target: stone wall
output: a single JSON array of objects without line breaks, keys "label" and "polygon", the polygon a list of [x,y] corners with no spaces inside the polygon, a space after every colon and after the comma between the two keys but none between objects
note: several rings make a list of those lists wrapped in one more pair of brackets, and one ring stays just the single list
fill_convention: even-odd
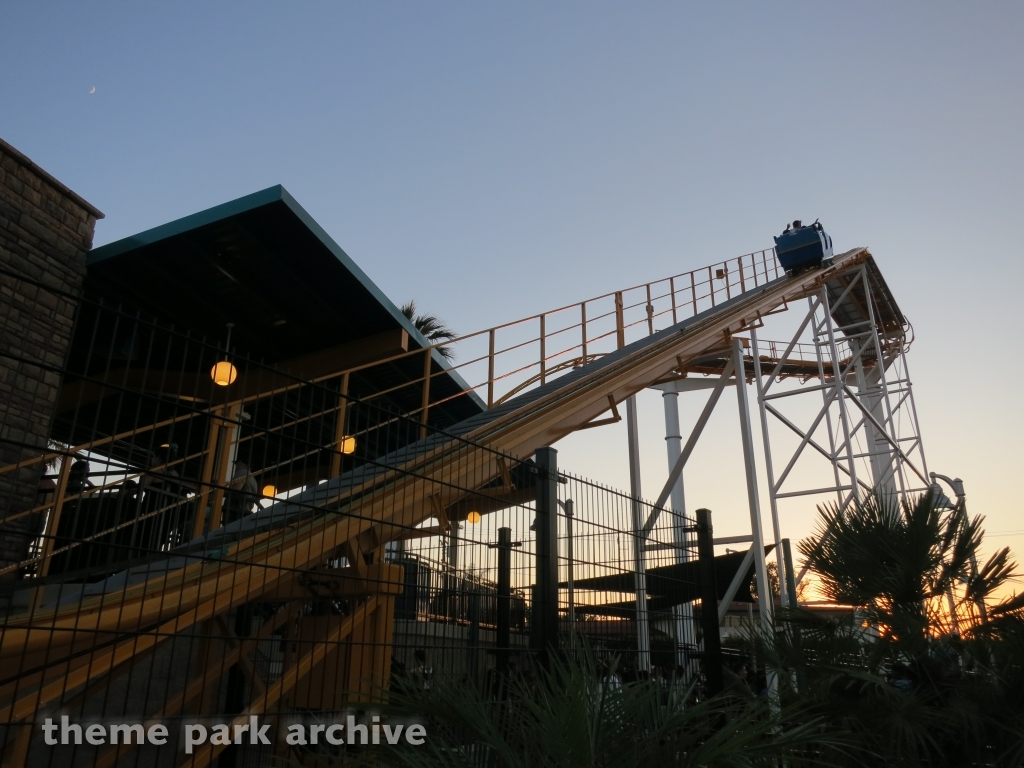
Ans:
[{"label": "stone wall", "polygon": [[[70,342],[76,307],[85,273],[85,256],[92,245],[95,223],[103,214],[5,142],[0,139],[0,469],[45,452],[60,381],[60,374]],[[0,473],[0,569],[23,559],[42,516],[2,522],[6,517],[36,505],[42,468],[38,463],[25,469]],[[2,606],[17,574],[0,575],[0,606]]]}]

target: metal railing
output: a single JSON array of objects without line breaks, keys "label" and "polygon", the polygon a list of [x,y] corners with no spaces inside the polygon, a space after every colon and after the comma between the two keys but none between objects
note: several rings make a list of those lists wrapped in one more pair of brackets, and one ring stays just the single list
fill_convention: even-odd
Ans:
[{"label": "metal railing", "polygon": [[[372,397],[384,397],[413,386],[423,391],[420,407],[408,412],[427,423],[431,407],[474,393],[489,408],[571,369],[590,362],[629,343],[694,316],[784,275],[772,249],[766,249],[672,276],[614,291],[533,315],[347,369],[349,376],[398,361],[423,358],[423,373],[418,382],[404,382],[375,393]],[[463,391],[440,398],[431,395],[433,380],[455,373],[467,384]],[[445,348],[454,362],[440,365],[434,351]]]},{"label": "metal railing", "polygon": [[[337,377],[314,382],[289,377],[238,352],[85,298],[80,305],[76,344],[67,364],[39,375],[59,374],[64,382],[47,450],[0,471],[35,468],[36,501],[25,509],[1,498],[0,532],[26,533],[26,556],[0,570],[15,579],[14,602],[0,617],[0,751],[16,765],[49,759],[35,724],[41,713],[68,712],[74,720],[142,718],[176,724],[194,717],[230,720],[251,716],[286,720],[378,700],[391,677],[415,675],[421,653],[436,673],[492,675],[500,660],[525,664],[536,650],[533,636],[538,544],[534,524],[538,511],[530,459],[497,452],[376,402],[351,397]],[[584,633],[594,647],[638,674],[637,615],[616,604],[629,601],[634,563],[620,552],[635,550],[629,516],[637,504],[649,515],[650,504],[589,481],[563,474],[555,502],[575,501],[575,516],[557,520],[555,606],[557,642],[568,644]],[[651,538],[650,568],[671,565],[680,555],[670,526],[681,518],[667,509]],[[152,764],[138,745],[105,746],[87,755],[97,765]],[[681,644],[655,628],[648,639],[656,667],[674,668]],[[495,544],[514,542],[504,619]],[[422,604],[403,600],[413,562],[426,574]],[[130,618],[140,596],[170,612],[153,621]],[[678,599],[693,599],[687,578],[669,573],[661,578]],[[234,387],[215,384],[210,371],[221,361],[234,369]],[[416,458],[440,444],[458,446],[434,464]],[[70,744],[52,759],[68,766],[87,757]],[[266,550],[302,546],[303,559],[270,557]],[[587,587],[585,581],[609,577],[625,580],[613,589]],[[91,624],[97,606],[113,618],[100,629]],[[217,754],[212,748],[195,756],[195,765],[208,765]],[[278,758],[290,756],[280,735]],[[346,531],[326,537],[333,525]],[[132,361],[117,357],[129,348]]]}]

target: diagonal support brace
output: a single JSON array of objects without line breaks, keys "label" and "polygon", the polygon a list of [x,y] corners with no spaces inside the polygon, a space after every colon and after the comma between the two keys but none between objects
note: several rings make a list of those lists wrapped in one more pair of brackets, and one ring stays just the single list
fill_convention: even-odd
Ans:
[{"label": "diagonal support brace", "polygon": [[734,361],[730,360],[723,371],[720,377],[678,458],[670,471],[668,478],[649,516],[642,529],[643,537],[648,537],[655,526],[665,503],[668,499],[685,465],[705,427],[724,389],[728,384],[735,370]]},{"label": "diagonal support brace", "polygon": [[718,609],[719,625],[723,621],[728,610],[728,608],[742,584],[744,576],[747,574],[753,560],[755,546],[753,543],[746,553],[729,586],[722,599]]}]

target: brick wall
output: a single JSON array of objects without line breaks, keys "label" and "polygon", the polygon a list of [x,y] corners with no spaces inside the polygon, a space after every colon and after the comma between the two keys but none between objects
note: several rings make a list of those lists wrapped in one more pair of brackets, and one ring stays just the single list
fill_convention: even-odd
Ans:
[{"label": "brick wall", "polygon": [[[52,369],[62,367],[70,342],[76,306],[85,273],[85,255],[92,245],[95,223],[103,214],[5,142],[0,139],[0,269],[26,277],[28,281],[0,271],[0,468],[45,453],[52,414],[60,383],[60,375]],[[0,569],[24,558],[40,518],[2,522],[6,516],[35,506],[42,467],[38,464],[22,470],[0,473]],[[14,574],[0,576],[0,605],[13,584]]]}]

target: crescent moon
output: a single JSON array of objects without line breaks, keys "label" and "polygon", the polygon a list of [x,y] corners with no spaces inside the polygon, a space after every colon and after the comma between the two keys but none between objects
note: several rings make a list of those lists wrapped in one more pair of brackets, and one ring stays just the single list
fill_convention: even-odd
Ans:
[{"label": "crescent moon", "polygon": [[93,95],[96,91],[96,87],[94,86],[90,89],[89,93]]}]

